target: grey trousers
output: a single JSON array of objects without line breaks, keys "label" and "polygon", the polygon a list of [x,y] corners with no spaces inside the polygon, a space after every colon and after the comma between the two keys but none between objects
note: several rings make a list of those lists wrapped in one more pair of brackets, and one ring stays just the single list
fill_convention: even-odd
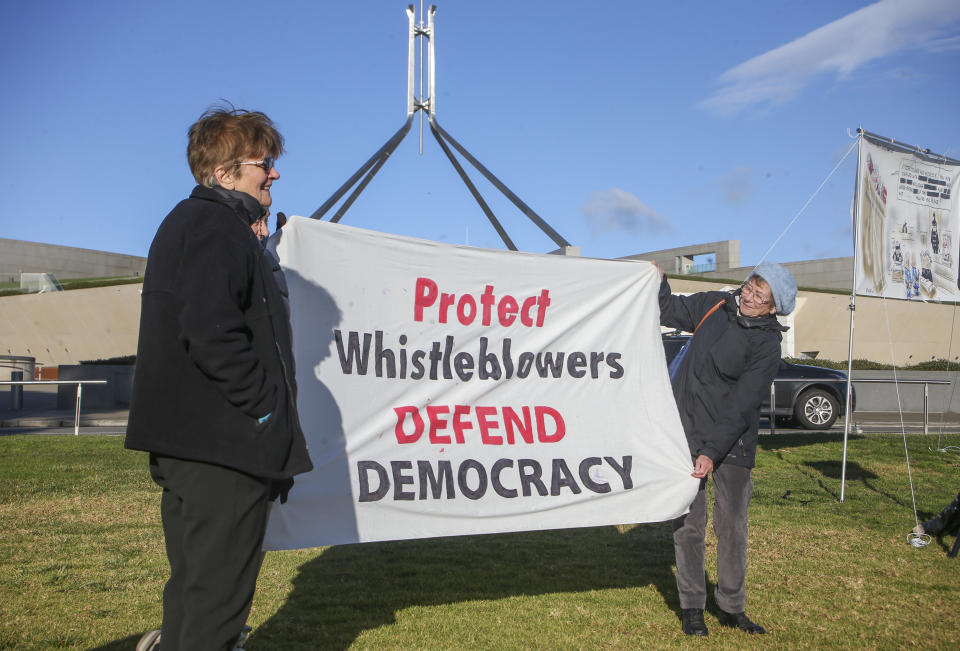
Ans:
[{"label": "grey trousers", "polygon": [[[716,606],[727,612],[738,613],[745,610],[745,582],[747,562],[748,510],[753,488],[750,468],[721,463],[712,474],[714,485],[714,501],[713,524],[717,540],[717,585],[714,594]],[[673,521],[673,533],[677,571],[676,576],[681,608],[705,608],[706,600],[705,573],[705,538],[707,519],[706,477],[702,482],[688,514]]]}]

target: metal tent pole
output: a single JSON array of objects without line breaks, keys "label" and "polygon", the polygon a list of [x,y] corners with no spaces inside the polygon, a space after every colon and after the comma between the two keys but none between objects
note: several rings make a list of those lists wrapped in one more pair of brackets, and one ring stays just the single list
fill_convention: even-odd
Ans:
[{"label": "metal tent pole", "polygon": [[570,247],[570,243],[558,233],[544,220],[474,157],[458,142],[440,126],[435,117],[430,116],[430,127],[450,144],[482,174],[522,212],[560,247]]},{"label": "metal tent pole", "polygon": [[850,303],[850,316],[848,350],[848,365],[844,432],[841,477],[840,502],[843,503],[845,498],[845,483],[851,412],[852,382],[852,360],[855,314],[855,305],[857,270],[859,258],[859,247],[861,208],[861,162],[863,135],[863,130],[858,127],[858,152],[855,185],[854,220],[854,253],[852,281]]},{"label": "metal tent pole", "polygon": [[[407,118],[403,126],[310,216],[319,220],[353,188],[351,193],[331,218],[331,222],[338,222],[375,176],[410,130],[416,112],[421,111],[420,150],[422,154],[422,123],[423,113],[427,114],[430,128],[439,145],[478,204],[508,249],[516,251],[516,246],[450,148],[451,145],[537,226],[560,247],[570,247],[570,243],[558,233],[541,217],[484,166],[438,124],[436,117],[435,50],[435,4],[428,7],[426,27],[423,23],[423,8],[421,0],[421,22],[416,24],[413,4],[406,8],[408,20],[408,57]],[[415,42],[417,38],[427,38],[427,51],[428,97],[423,98],[423,42],[420,43],[420,98],[415,97],[415,65],[416,53]]]}]

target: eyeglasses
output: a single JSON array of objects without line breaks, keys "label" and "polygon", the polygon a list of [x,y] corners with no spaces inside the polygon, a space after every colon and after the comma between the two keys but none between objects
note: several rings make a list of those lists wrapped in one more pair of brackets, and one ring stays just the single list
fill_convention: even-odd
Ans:
[{"label": "eyeglasses", "polygon": [[762,290],[750,284],[745,284],[741,290],[741,296],[744,296],[748,298],[753,302],[761,306],[770,303],[773,297],[765,298],[763,296]]},{"label": "eyeglasses", "polygon": [[275,157],[265,157],[264,159],[257,161],[251,161],[241,162],[237,164],[241,166],[246,165],[254,165],[259,167],[269,174],[269,173],[274,166],[276,161]]}]

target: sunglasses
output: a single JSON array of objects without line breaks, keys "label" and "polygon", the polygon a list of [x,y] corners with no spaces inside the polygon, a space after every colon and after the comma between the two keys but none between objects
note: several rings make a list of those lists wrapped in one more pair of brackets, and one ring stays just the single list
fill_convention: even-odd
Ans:
[{"label": "sunglasses", "polygon": [[276,161],[275,157],[265,157],[264,159],[257,161],[251,161],[241,162],[237,164],[241,166],[244,165],[254,165],[259,167],[269,174],[269,173],[274,166]]}]

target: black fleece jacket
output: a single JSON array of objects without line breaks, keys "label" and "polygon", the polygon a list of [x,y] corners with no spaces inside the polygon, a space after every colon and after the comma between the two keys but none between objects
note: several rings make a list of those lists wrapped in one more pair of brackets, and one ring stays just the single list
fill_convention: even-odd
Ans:
[{"label": "black fleece jacket", "polygon": [[755,464],[760,404],[767,394],[779,366],[781,333],[785,329],[774,316],[752,318],[740,316],[734,295],[728,292],[703,292],[687,296],[673,295],[665,276],[659,292],[662,325],[693,332],[705,314],[719,302],[723,305],[703,321],[693,338],[673,380],[673,392],[692,456],[706,455],[716,464],[725,463],[752,468]]},{"label": "black fleece jacket", "polygon": [[249,224],[260,215],[251,214],[249,204],[224,191],[197,186],[189,198],[178,204],[160,225],[149,252],[142,295],[140,332],[126,447],[181,458],[218,464],[269,479],[285,479],[312,469],[296,410],[296,389],[289,327],[280,295],[267,261]]}]

